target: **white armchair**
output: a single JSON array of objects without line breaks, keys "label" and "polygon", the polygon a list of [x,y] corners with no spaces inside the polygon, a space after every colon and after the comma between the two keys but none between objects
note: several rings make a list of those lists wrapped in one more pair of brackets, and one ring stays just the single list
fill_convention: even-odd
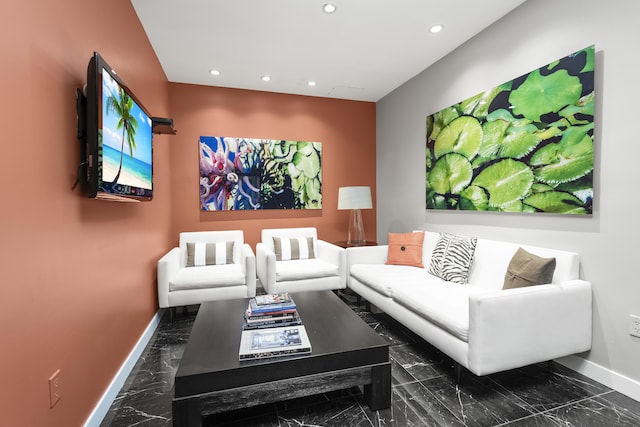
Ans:
[{"label": "white armchair", "polygon": [[263,229],[261,235],[261,241],[256,246],[256,263],[258,279],[267,293],[293,292],[342,289],[346,288],[346,249],[322,240],[318,240],[316,227],[307,228],[295,228]]},{"label": "white armchair", "polygon": [[253,250],[244,240],[243,232],[239,230],[226,231],[180,232],[179,246],[172,249],[158,261],[158,299],[160,308],[171,308],[171,321],[175,316],[175,307],[201,303],[208,301],[227,299],[253,297],[256,293],[256,260]]}]

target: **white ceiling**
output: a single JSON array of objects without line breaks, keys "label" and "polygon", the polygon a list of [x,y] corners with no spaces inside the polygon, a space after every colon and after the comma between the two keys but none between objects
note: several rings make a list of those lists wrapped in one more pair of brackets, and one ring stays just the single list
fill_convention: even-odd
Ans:
[{"label": "white ceiling", "polygon": [[[333,0],[338,9],[332,14],[323,13],[322,6],[331,0],[131,0],[145,31],[169,81],[205,85],[375,102],[407,81],[521,4],[524,0]],[[444,30],[437,34],[430,33],[429,28],[435,24],[444,24]],[[209,69],[221,70],[220,76],[211,76]],[[271,75],[271,82],[260,81],[262,75]],[[315,87],[307,86],[309,79],[318,82]]]}]

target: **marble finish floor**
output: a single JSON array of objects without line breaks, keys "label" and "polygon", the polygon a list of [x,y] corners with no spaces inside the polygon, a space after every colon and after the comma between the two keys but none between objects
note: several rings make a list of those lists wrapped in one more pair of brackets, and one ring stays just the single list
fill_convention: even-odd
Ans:
[{"label": "marble finish floor", "polygon": [[[350,389],[272,404],[217,414],[206,419],[204,425],[211,426],[469,426],[477,427],[498,426],[640,426],[640,403],[588,378],[554,362],[548,362],[479,378],[465,371],[460,386],[456,385],[453,365],[447,357],[383,313],[374,313],[356,305],[354,297],[341,293],[342,298],[373,328],[390,343],[390,357],[392,364],[392,408],[380,411],[369,410],[358,387]],[[192,306],[182,313],[178,312],[175,323],[169,323],[167,312],[100,426],[172,426],[171,405],[173,380],[198,307]]]}]

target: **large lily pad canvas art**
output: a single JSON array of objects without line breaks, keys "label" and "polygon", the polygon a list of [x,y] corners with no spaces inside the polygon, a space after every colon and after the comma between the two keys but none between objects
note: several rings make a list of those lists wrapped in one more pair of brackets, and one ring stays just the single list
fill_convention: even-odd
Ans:
[{"label": "large lily pad canvas art", "polygon": [[200,194],[200,207],[204,211],[281,209],[322,209],[322,191],[321,142],[275,140],[211,136],[201,136],[199,142]]},{"label": "large lily pad canvas art", "polygon": [[436,209],[567,214],[591,214],[593,198],[594,139],[594,46],[590,46],[524,75],[430,115],[426,119],[426,205],[428,209]]}]

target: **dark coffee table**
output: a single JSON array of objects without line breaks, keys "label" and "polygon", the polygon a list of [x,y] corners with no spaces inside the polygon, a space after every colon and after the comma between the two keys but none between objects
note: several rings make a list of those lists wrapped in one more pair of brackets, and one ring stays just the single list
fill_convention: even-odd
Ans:
[{"label": "dark coffee table", "polygon": [[200,307],[175,378],[173,406],[173,426],[200,426],[204,416],[214,413],[363,385],[365,399],[372,410],[389,408],[391,399],[391,370],[388,353],[388,343],[372,329],[331,291],[292,293],[312,346],[312,353],[239,362],[238,355],[244,313],[249,299],[228,300],[204,303]]}]

